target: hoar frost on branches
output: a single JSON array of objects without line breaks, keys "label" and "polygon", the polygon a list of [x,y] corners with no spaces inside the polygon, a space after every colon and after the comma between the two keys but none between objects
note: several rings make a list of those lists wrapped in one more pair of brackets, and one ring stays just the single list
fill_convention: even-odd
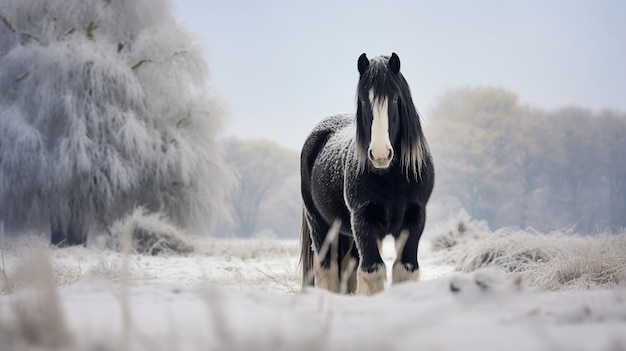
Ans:
[{"label": "hoar frost on branches", "polygon": [[0,3],[0,217],[9,228],[50,230],[53,244],[84,244],[89,230],[108,227],[112,222],[139,205],[166,213],[177,225],[203,233],[223,209],[223,192],[226,173],[215,139],[221,120],[217,101],[205,89],[206,67],[199,49],[193,44],[189,35],[175,22],[169,0],[9,0]]}]

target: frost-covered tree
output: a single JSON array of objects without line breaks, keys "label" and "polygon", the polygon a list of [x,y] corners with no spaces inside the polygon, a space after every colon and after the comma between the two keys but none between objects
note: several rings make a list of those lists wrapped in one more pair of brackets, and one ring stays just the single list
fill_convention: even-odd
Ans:
[{"label": "frost-covered tree", "polygon": [[223,208],[223,181],[227,178],[216,140],[221,121],[217,100],[206,90],[207,68],[200,51],[186,31],[175,21],[171,2],[167,0],[5,0],[0,3],[0,217],[13,230],[29,228],[50,231],[53,244],[83,244],[90,230],[106,228],[116,219],[138,205],[165,213],[180,226],[197,231],[208,232],[208,227]]}]

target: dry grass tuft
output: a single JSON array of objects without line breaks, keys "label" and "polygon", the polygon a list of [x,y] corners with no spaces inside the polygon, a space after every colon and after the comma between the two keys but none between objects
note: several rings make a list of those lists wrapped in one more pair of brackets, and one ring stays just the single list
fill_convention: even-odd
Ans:
[{"label": "dry grass tuft", "polygon": [[556,231],[546,234],[539,233],[531,229],[514,231],[509,229],[502,229],[492,232],[481,222],[471,220],[467,214],[461,213],[441,233],[434,237],[432,244],[433,251],[442,257],[444,263],[454,265],[457,271],[468,272],[483,268],[491,267],[508,273],[511,278],[527,285],[549,290],[607,288],[626,283],[626,232],[617,235],[599,234],[592,236],[582,236],[569,231]]},{"label": "dry grass tuft", "polygon": [[[23,261],[19,270],[21,272],[20,289],[24,290],[21,294],[11,297],[15,300],[8,306],[8,310],[0,318],[0,336],[1,344],[9,349],[59,349],[64,348],[71,344],[72,340],[66,326],[65,316],[55,286],[55,274],[49,254],[46,247],[33,248],[28,258]],[[16,288],[17,284],[12,284],[12,288]],[[7,320],[7,315],[14,317]]]},{"label": "dry grass tuft", "polygon": [[195,246],[189,235],[169,222],[167,218],[161,213],[149,213],[142,207],[138,207],[128,216],[114,223],[110,229],[113,240],[112,246],[119,250],[121,247],[121,240],[125,235],[129,235],[131,239],[131,245],[130,249],[132,253],[152,255],[186,255],[195,251]]},{"label": "dry grass tuft", "polygon": [[470,272],[481,268],[494,267],[509,273],[517,271],[525,265],[550,261],[558,255],[567,251],[563,243],[572,239],[556,233],[550,235],[524,231],[512,231],[504,229],[486,235],[477,240],[464,242],[458,253],[457,271]]},{"label": "dry grass tuft", "polygon": [[8,294],[26,288],[33,288],[33,276],[37,277],[39,268],[35,265],[29,263],[32,259],[34,253],[46,252],[51,270],[52,281],[54,286],[60,286],[69,285],[78,281],[84,277],[83,273],[80,266],[55,262],[50,258],[48,245],[41,238],[35,237],[27,237],[13,241],[11,247],[12,255],[16,258],[13,263],[7,266],[2,264],[0,275],[0,294]]},{"label": "dry grass tuft", "polygon": [[595,238],[589,238],[587,243],[582,242],[571,250],[549,261],[525,265],[515,274],[528,284],[550,290],[575,289],[609,288],[626,283],[626,233],[616,236],[606,236]]},{"label": "dry grass tuft", "polygon": [[453,247],[468,240],[476,240],[482,238],[489,230],[487,223],[483,221],[472,220],[467,212],[461,211],[454,217],[450,221],[447,225],[437,230],[436,231],[431,241],[433,251],[446,250],[453,248]]}]

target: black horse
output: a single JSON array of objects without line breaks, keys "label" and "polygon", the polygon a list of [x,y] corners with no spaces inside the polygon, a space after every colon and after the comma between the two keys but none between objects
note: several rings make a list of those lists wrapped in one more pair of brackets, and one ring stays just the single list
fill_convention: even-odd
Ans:
[{"label": "black horse", "polygon": [[386,268],[380,253],[382,239],[389,234],[395,238],[397,254],[392,270],[392,283],[419,279],[419,267],[417,259],[418,243],[425,225],[425,208],[434,186],[434,167],[429,148],[421,127],[419,114],[413,103],[408,85],[400,70],[400,58],[394,53],[390,56],[382,56],[369,60],[364,53],[358,59],[359,78],[357,93],[358,98],[356,116],[351,114],[337,115],[326,118],[315,127],[305,142],[301,154],[301,189],[304,205],[301,238],[302,287],[315,284],[320,287],[336,292],[370,294],[383,290],[386,279]]}]

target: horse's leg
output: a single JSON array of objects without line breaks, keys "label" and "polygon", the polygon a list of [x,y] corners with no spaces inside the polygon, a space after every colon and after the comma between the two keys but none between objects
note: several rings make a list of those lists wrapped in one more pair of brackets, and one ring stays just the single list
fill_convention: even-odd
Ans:
[{"label": "horse's leg", "polygon": [[379,251],[378,238],[376,234],[376,230],[379,226],[376,221],[380,212],[385,210],[377,205],[369,205],[361,211],[355,211],[352,215],[352,226],[353,232],[360,257],[359,266],[357,270],[357,282],[356,293],[361,294],[370,295],[383,290],[386,279],[386,268]]},{"label": "horse's leg", "polygon": [[406,212],[404,222],[408,227],[399,234],[396,238],[396,245],[397,257],[392,268],[392,284],[400,283],[406,281],[418,281],[420,277],[420,272],[417,257],[418,244],[425,225],[425,213],[423,209],[416,205],[409,207]]},{"label": "horse's leg", "polygon": [[330,227],[322,220],[309,215],[308,220],[313,247],[314,255],[314,271],[316,286],[334,292],[339,292],[340,288],[339,279],[339,269],[337,261],[337,247],[336,237],[337,233],[335,233],[335,240],[329,233]]}]

